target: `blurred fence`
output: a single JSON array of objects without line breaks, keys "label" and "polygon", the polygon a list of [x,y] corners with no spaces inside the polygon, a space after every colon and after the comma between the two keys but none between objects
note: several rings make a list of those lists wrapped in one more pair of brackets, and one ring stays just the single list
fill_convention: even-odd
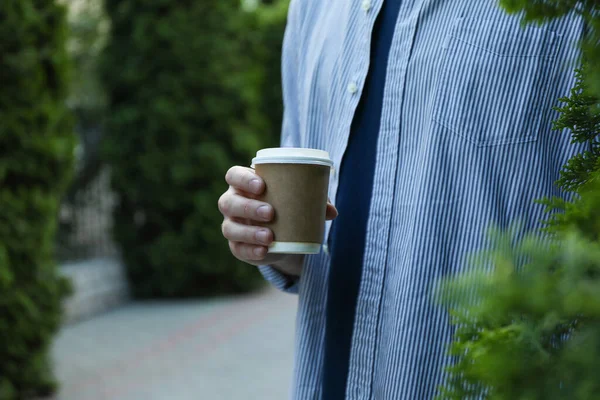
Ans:
[{"label": "blurred fence", "polygon": [[111,239],[112,217],[112,211],[115,201],[114,195],[110,190],[110,172],[107,168],[103,168],[86,189],[77,192],[72,202],[64,202],[61,207],[57,252],[58,260],[62,262],[71,261],[78,261],[90,258],[104,257],[116,255],[116,247]]},{"label": "blurred fence", "polygon": [[59,262],[67,262],[80,261],[88,259],[109,257],[117,254],[116,246],[111,238],[112,222],[112,213],[116,199],[115,195],[110,188],[110,169],[99,161],[98,152],[100,134],[88,131],[80,135],[81,141],[75,179],[73,185],[62,203],[59,218],[59,225],[57,249],[57,257]]}]

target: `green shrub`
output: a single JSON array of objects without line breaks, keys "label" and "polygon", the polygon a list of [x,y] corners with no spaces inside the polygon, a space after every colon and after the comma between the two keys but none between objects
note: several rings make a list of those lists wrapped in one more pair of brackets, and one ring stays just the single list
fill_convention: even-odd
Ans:
[{"label": "green shrub", "polygon": [[[484,392],[483,398],[493,400],[587,400],[600,398],[600,382],[596,373],[600,367],[600,241],[589,239],[577,226],[572,226],[561,231],[552,242],[542,241],[537,233],[515,244],[514,237],[509,233],[497,234],[492,251],[476,256],[471,272],[448,280],[441,286],[440,293],[444,303],[450,306],[456,330],[450,353],[457,360],[449,369],[449,379],[438,399],[474,399]],[[595,181],[585,190],[567,214],[576,213],[575,218],[594,221],[596,229],[600,229],[600,181]]]},{"label": "green shrub", "polygon": [[68,290],[67,282],[59,277],[53,258],[55,229],[59,202],[72,169],[75,139],[70,116],[66,107],[67,85],[66,73],[68,63],[65,48],[66,30],[64,9],[53,1],[5,0],[0,3],[0,80],[2,87],[0,104],[0,205],[0,399],[19,399],[53,392],[55,385],[48,357],[48,348],[60,322],[62,300]]},{"label": "green shrub", "polygon": [[278,4],[242,13],[238,0],[184,1],[166,0],[107,0],[106,9],[111,21],[111,36],[103,56],[102,69],[108,97],[108,121],[106,126],[105,155],[111,166],[113,187],[119,199],[115,214],[114,236],[121,248],[134,294],[143,297],[159,296],[178,297],[245,291],[257,287],[262,281],[256,269],[235,260],[220,233],[222,218],[216,206],[218,198],[226,189],[224,174],[234,164],[248,165],[256,149],[277,143],[281,119],[280,81],[278,67],[285,12],[270,20]]}]

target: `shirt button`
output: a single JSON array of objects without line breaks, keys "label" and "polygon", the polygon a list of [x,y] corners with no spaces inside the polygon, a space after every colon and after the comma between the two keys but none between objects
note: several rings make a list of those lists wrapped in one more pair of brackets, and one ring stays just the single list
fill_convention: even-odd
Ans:
[{"label": "shirt button", "polygon": [[363,0],[362,3],[362,9],[366,12],[368,12],[371,8],[372,4],[370,0]]},{"label": "shirt button", "polygon": [[347,91],[351,94],[355,94],[358,90],[358,87],[356,83],[354,82],[350,82],[347,87]]}]

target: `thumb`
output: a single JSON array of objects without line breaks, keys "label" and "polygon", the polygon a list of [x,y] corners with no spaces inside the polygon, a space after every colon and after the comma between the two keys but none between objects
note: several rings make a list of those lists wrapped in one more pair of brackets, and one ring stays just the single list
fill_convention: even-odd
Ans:
[{"label": "thumb", "polygon": [[327,203],[326,214],[326,220],[331,220],[335,219],[338,215],[338,212],[335,206],[329,202]]}]

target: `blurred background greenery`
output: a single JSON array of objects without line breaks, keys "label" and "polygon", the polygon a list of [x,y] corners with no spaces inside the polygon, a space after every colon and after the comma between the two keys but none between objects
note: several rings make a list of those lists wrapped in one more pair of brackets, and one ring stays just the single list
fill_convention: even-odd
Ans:
[{"label": "blurred background greenery", "polygon": [[[248,4],[233,0],[215,2],[147,0],[133,1],[106,1],[104,14],[97,3],[88,0],[83,14],[71,24],[74,37],[70,47],[80,76],[73,87],[72,101],[82,126],[85,159],[108,163],[111,171],[111,187],[117,199],[114,215],[114,237],[125,261],[134,295],[146,297],[166,296],[170,297],[193,296],[249,290],[263,283],[259,273],[230,257],[226,243],[215,233],[222,219],[213,205],[225,188],[222,174],[232,165],[246,165],[258,148],[277,145],[281,121],[280,50],[287,10],[287,1]],[[97,130],[101,132],[102,141],[89,138]],[[92,153],[100,150],[100,158]]]},{"label": "blurred background greenery", "polygon": [[260,1],[218,0],[3,0],[0,4],[0,79],[2,86],[0,113],[0,210],[0,236],[0,399],[26,398],[53,392],[55,385],[47,355],[51,339],[60,324],[61,304],[70,288],[58,272],[55,260],[71,260],[106,254],[119,254],[124,261],[132,292],[136,297],[193,297],[249,291],[264,284],[257,270],[234,260],[220,234],[221,216],[216,206],[219,195],[226,190],[224,174],[232,164],[248,165],[258,148],[277,145],[282,114],[280,78],[280,51],[289,0]]},{"label": "blurred background greenery", "polygon": [[118,198],[115,214],[114,236],[122,251],[134,293],[144,297],[169,296],[192,296],[249,290],[263,283],[258,273],[230,256],[227,243],[218,234],[222,217],[215,208],[215,202],[226,189],[223,174],[231,165],[247,165],[258,148],[277,144],[281,114],[279,72],[264,66],[276,61],[286,14],[284,4],[264,5],[251,11],[241,10],[239,0],[201,1],[128,0],[106,0],[106,9],[111,21],[111,37],[100,59],[101,76],[107,95],[103,144],[103,155],[111,167],[112,187]]},{"label": "blurred background greenery", "polygon": [[55,387],[47,352],[52,336],[59,327],[62,301],[68,291],[68,284],[57,273],[53,260],[56,217],[62,195],[72,174],[75,140],[72,117],[67,107],[69,59],[64,46],[68,34],[64,19],[64,9],[52,2],[4,1],[0,3],[0,80],[2,87],[0,100],[0,200],[0,399],[25,398],[34,394],[49,394]]}]

